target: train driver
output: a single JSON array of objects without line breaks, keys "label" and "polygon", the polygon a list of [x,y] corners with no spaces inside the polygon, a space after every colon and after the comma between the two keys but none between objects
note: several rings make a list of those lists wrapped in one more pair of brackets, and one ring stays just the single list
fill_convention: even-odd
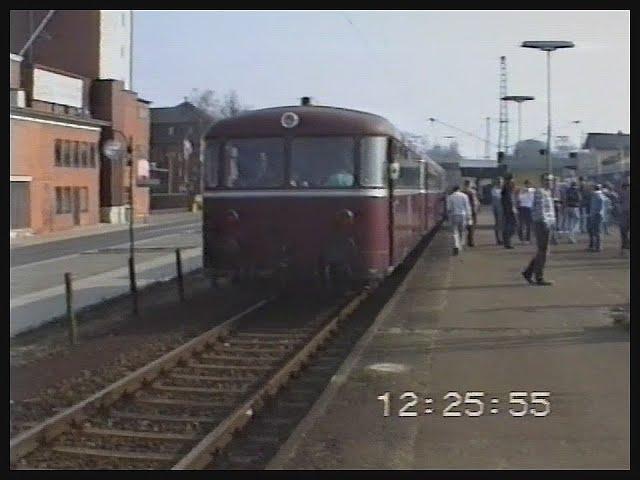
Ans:
[{"label": "train driver", "polygon": [[334,171],[327,179],[324,184],[324,186],[333,187],[348,187],[353,186],[354,180],[354,175],[348,170],[352,170],[348,160],[341,158],[339,163]]}]

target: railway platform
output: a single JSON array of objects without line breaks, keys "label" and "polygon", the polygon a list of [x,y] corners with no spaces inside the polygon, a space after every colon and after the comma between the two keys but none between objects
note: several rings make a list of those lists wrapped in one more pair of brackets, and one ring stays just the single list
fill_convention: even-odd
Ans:
[{"label": "railway platform", "polygon": [[495,245],[489,212],[482,212],[476,234],[476,246],[453,258],[447,226],[438,232],[417,263],[311,409],[269,465],[268,469],[462,469],[559,468],[628,469],[630,465],[629,339],[628,320],[620,321],[629,305],[629,258],[619,256],[617,230],[603,237],[604,250],[599,253],[586,252],[586,235],[581,235],[577,244],[552,245],[545,276],[556,283],[552,286],[529,286],[520,274],[535,251],[535,244],[523,245],[516,238],[513,251]]}]

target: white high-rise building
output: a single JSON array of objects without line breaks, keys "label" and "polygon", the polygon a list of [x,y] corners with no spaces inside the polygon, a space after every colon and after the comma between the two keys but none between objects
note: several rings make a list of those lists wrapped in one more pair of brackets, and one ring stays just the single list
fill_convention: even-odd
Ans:
[{"label": "white high-rise building", "polygon": [[99,70],[99,79],[115,79],[123,81],[126,89],[131,89],[132,73],[132,34],[133,12],[129,10],[100,10]]}]

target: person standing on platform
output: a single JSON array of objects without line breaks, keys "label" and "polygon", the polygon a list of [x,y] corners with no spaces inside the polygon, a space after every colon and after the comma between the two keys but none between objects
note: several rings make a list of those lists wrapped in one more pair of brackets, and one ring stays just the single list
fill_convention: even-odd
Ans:
[{"label": "person standing on platform", "polygon": [[617,209],[618,205],[618,196],[613,187],[611,183],[606,183],[602,191],[606,198],[607,202],[605,209],[605,217],[603,220],[603,230],[605,235],[609,235],[609,231],[608,227],[613,224],[617,221],[618,213]]},{"label": "person standing on platform", "polygon": [[493,186],[491,190],[491,200],[494,219],[494,231],[497,245],[502,245],[503,243],[502,237],[503,223],[503,215],[501,198],[501,194],[503,185],[503,181],[502,177],[494,178]]},{"label": "person standing on platform", "polygon": [[575,244],[576,242],[575,236],[576,232],[579,228],[580,218],[581,195],[576,182],[574,180],[566,193],[565,198],[567,219],[566,226],[568,233],[568,239],[569,243]]},{"label": "person standing on platform", "polygon": [[477,221],[477,212],[479,207],[479,203],[478,196],[475,190],[471,185],[471,183],[469,180],[465,180],[464,185],[462,192],[468,196],[469,201],[471,209],[471,221],[468,225],[467,229],[468,235],[467,243],[469,247],[474,247],[474,232]]},{"label": "person standing on platform", "polygon": [[589,196],[590,192],[588,186],[583,177],[579,177],[579,189],[581,197],[580,218],[580,233],[588,233],[588,218],[589,214],[588,210],[589,206]]},{"label": "person standing on platform", "polygon": [[504,247],[508,249],[512,249],[514,248],[511,243],[511,238],[515,232],[517,223],[516,216],[516,211],[514,199],[514,182],[513,177],[509,175],[509,176],[505,178],[505,182],[501,194],[501,198],[503,213],[503,239]]},{"label": "person standing on platform", "polygon": [[455,185],[452,189],[452,193],[447,198],[447,215],[452,230],[453,246],[453,255],[458,255],[464,241],[465,229],[472,220],[472,211],[468,196],[464,193],[460,191],[459,186]]},{"label": "person standing on platform", "polygon": [[533,202],[533,194],[535,189],[532,188],[528,179],[524,183],[524,187],[519,190],[517,195],[518,201],[518,235],[521,242],[530,242],[531,238],[531,210]]},{"label": "person standing on platform", "polygon": [[[532,217],[537,249],[536,253],[522,274],[525,279],[528,283],[543,286],[551,285],[554,283],[544,279],[544,269],[548,252],[550,236],[552,231],[555,226],[556,220],[553,195],[550,189],[552,184],[553,176],[548,174],[544,174],[542,180],[542,187],[535,190],[532,209]],[[535,282],[533,278],[535,275]]]},{"label": "person standing on platform", "polygon": [[625,249],[630,250],[629,241],[630,213],[630,193],[628,181],[623,181],[618,198],[618,218],[621,240],[621,255],[624,254]]},{"label": "person standing on platform", "polygon": [[554,213],[556,220],[554,226],[551,231],[551,235],[550,242],[553,246],[558,244],[559,231],[561,216],[561,202],[560,185],[557,179],[554,177],[552,181],[551,192],[554,204]]},{"label": "person standing on platform", "polygon": [[595,184],[594,190],[590,196],[589,219],[589,232],[590,242],[588,250],[594,252],[601,252],[601,234],[602,222],[605,215],[605,211],[607,200],[605,196],[602,192],[600,184]]}]

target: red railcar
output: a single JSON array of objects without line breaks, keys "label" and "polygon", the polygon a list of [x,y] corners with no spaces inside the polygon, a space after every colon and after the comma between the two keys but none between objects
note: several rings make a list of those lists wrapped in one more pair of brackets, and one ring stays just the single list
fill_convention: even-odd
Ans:
[{"label": "red railcar", "polygon": [[416,155],[401,141],[399,131],[384,118],[368,113],[340,108],[306,105],[259,109],[217,122],[207,133],[203,224],[204,266],[213,277],[233,274],[250,275],[266,275],[282,271],[303,276],[321,278],[333,268],[345,269],[354,277],[365,279],[384,276],[395,268],[427,233],[438,225],[443,216],[445,181],[444,170],[434,162]]}]

